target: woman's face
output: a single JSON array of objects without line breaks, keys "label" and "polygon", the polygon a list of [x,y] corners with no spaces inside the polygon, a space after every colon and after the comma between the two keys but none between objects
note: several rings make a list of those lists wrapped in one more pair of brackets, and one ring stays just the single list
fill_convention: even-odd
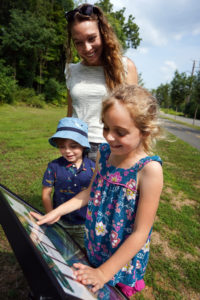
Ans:
[{"label": "woman's face", "polygon": [[91,66],[97,66],[102,64],[102,60],[101,59],[102,55],[103,47],[102,39],[100,34],[97,21],[93,20],[88,20],[90,21],[76,22],[73,24],[71,34],[72,32],[72,38],[79,55],[82,59],[84,64]]}]

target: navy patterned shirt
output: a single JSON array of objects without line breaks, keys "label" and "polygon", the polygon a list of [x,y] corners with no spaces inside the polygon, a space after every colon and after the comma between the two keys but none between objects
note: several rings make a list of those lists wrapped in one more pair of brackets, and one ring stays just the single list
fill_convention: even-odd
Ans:
[{"label": "navy patterned shirt", "polygon": [[[92,178],[95,166],[94,162],[86,157],[84,157],[83,161],[79,169],[76,168],[75,164],[69,162],[63,157],[59,157],[49,163],[47,168],[44,174],[42,184],[47,187],[54,187],[53,202],[53,208],[57,207],[70,199],[80,192],[88,187]],[[84,224],[87,210],[87,206],[84,207],[69,214],[63,216],[62,220],[66,221],[70,224]]]}]

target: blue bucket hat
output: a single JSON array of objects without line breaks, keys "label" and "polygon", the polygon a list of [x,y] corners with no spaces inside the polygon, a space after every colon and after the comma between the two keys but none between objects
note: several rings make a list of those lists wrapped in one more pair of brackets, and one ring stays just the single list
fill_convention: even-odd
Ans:
[{"label": "blue bucket hat", "polygon": [[58,124],[56,133],[50,138],[49,137],[49,142],[52,146],[57,147],[57,146],[54,139],[57,138],[66,139],[70,139],[76,142],[82,146],[86,148],[90,149],[90,145],[88,141],[88,128],[87,124],[83,121],[77,118],[68,117],[64,117],[66,118],[61,119]]}]

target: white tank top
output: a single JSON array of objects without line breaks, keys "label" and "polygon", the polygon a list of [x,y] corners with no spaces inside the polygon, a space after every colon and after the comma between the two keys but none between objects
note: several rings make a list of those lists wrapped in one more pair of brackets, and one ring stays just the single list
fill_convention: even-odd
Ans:
[{"label": "white tank top", "polygon": [[[100,120],[102,101],[108,94],[107,86],[105,80],[104,71],[102,66],[87,66],[79,62],[80,63],[74,64],[70,64],[66,67],[65,72],[66,80],[66,84],[71,96],[72,102],[73,111],[72,116],[84,120],[88,125],[88,134],[89,142],[98,143],[106,142],[103,136],[103,125]],[[127,70],[127,62],[124,56],[123,61],[126,72]]]}]

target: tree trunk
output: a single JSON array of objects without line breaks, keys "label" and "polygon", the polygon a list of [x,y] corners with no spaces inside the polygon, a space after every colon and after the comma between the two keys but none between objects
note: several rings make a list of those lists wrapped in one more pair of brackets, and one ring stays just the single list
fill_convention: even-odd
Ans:
[{"label": "tree trunk", "polygon": [[195,124],[195,122],[198,110],[199,105],[197,104],[194,115],[193,122],[193,127]]},{"label": "tree trunk", "polygon": [[39,89],[39,93],[41,93],[41,89],[42,75],[42,60],[40,63],[40,82]]},{"label": "tree trunk", "polygon": [[16,81],[16,58],[14,59],[13,68],[14,71],[13,76]]},{"label": "tree trunk", "polygon": [[175,118],[176,120],[177,112],[177,107],[176,105],[176,111]]}]

